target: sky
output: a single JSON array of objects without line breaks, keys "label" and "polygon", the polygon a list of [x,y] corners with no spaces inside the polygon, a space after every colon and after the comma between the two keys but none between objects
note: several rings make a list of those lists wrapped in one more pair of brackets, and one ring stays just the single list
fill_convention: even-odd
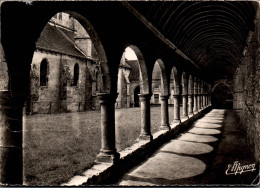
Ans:
[{"label": "sky", "polygon": [[137,58],[135,54],[135,53],[131,48],[127,47],[125,51],[125,58],[129,60],[137,60]]}]

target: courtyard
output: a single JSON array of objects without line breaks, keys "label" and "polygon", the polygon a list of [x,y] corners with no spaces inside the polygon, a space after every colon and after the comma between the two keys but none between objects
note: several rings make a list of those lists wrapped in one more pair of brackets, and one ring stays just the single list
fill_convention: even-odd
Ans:
[{"label": "courtyard", "polygon": [[[48,115],[44,114],[40,114],[24,117],[24,146],[24,179],[27,184],[34,185],[58,185],[67,181],[73,176],[81,173],[92,166],[96,157],[100,150],[101,146],[100,117],[100,111],[88,111],[86,112],[74,113],[52,114]],[[140,114],[140,108],[129,108],[127,109],[116,109],[116,145],[118,152],[130,146],[137,140],[140,133],[140,123],[141,119]],[[153,133],[160,129],[159,128],[161,119],[160,114],[160,107],[151,107],[151,132]],[[173,107],[169,107],[170,122],[173,118]]]}]

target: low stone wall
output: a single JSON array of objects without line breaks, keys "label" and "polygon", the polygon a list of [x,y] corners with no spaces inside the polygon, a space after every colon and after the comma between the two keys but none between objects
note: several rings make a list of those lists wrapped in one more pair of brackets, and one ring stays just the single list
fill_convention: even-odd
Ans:
[{"label": "low stone wall", "polygon": [[120,159],[116,164],[108,163],[104,163],[96,164],[90,169],[89,169],[82,174],[74,177],[67,183],[62,184],[62,186],[69,186],[92,185],[98,185],[113,184],[123,175],[130,169],[139,164],[145,160],[149,157],[160,147],[171,139],[177,136],[182,132],[186,130],[191,126],[193,122],[207,113],[212,109],[210,105],[203,110],[195,114],[189,118],[178,124],[172,124],[170,130],[160,130],[153,134],[153,141],[145,140],[141,140],[130,147],[127,148],[120,152]]}]

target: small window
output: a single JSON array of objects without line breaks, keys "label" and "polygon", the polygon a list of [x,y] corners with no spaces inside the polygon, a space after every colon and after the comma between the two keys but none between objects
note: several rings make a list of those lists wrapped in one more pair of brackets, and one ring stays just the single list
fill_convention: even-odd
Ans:
[{"label": "small window", "polygon": [[159,94],[154,94],[154,103],[158,104],[159,102]]},{"label": "small window", "polygon": [[48,78],[47,79],[48,68],[48,64],[46,60],[45,59],[43,60],[42,61],[40,65],[40,86],[47,86]]},{"label": "small window", "polygon": [[76,63],[74,67],[74,73],[73,86],[77,86],[78,85],[79,75],[79,65]]}]

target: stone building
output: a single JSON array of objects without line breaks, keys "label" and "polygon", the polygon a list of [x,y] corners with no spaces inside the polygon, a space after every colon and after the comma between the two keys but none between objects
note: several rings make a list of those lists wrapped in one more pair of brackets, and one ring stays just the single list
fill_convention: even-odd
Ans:
[{"label": "stone building", "polygon": [[[87,98],[94,98],[94,92],[99,91],[98,96],[101,107],[100,117],[102,146],[96,160],[100,163],[115,165],[129,163],[123,159],[128,159],[124,152],[121,157],[116,149],[115,124],[115,107],[124,104],[131,105],[131,95],[130,78],[133,64],[139,63],[139,70],[140,96],[136,85],[135,90],[141,104],[140,140],[146,140],[147,148],[153,148],[158,146],[159,141],[170,138],[178,130],[183,130],[191,121],[195,121],[198,117],[212,108],[232,108],[240,116],[240,121],[235,126],[244,130],[248,146],[254,154],[254,161],[259,167],[260,145],[259,137],[260,133],[259,74],[259,45],[260,7],[258,1],[205,1],[194,2],[186,1],[128,1],[101,2],[79,1],[35,1],[31,3],[7,1],[1,4],[0,57],[1,69],[1,90],[0,94],[1,102],[1,141],[0,160],[5,162],[0,167],[0,179],[1,183],[23,184],[23,178],[23,138],[23,106],[29,90],[35,101],[46,102],[46,112],[50,103],[50,96],[44,95],[36,88],[41,86],[43,91],[53,88],[60,88],[52,98],[65,102],[74,91],[76,99],[71,99],[75,104],[74,108],[64,105],[68,110],[78,110],[78,101],[86,104]],[[39,58],[35,63],[35,56],[31,66],[36,41],[50,17],[61,11],[70,11],[74,17],[78,19],[90,36],[97,52],[100,63],[85,56],[74,45],[73,54],[67,55],[53,51],[46,57]],[[150,106],[151,96],[156,93],[152,88],[152,73],[156,60],[161,70],[161,124],[160,128],[166,131],[160,135],[153,136],[151,132],[151,119]],[[126,61],[127,65],[120,61],[122,53],[129,46],[136,54],[138,61],[134,62]],[[58,85],[50,72],[55,69],[63,73],[64,77],[63,85]],[[62,60],[67,67],[62,69],[49,67],[54,56]],[[83,61],[86,63],[92,82],[79,83],[81,77],[85,74]],[[80,96],[77,86],[84,88],[91,87],[92,95]],[[171,97],[174,103],[173,118],[169,120],[168,101]],[[38,77],[37,84],[29,83],[30,71],[32,76]],[[118,88],[122,88],[121,93],[127,93],[116,102]],[[75,54],[79,57],[76,62],[69,64]],[[118,74],[122,82],[123,87],[118,87]],[[182,102],[182,113],[185,118],[180,117],[180,106]],[[118,73],[118,66],[122,66],[122,71]],[[229,156],[223,155],[223,159],[228,160]],[[140,152],[147,155],[147,149]],[[40,55],[44,49],[38,49]],[[77,176],[81,180],[87,177]],[[40,71],[41,63],[44,71]],[[219,141],[225,137],[219,136]],[[227,118],[224,113],[222,118]],[[237,140],[239,148],[239,136]],[[112,167],[107,169],[118,169]]]},{"label": "stone building", "polygon": [[[118,70],[118,81],[117,86],[118,96],[116,102],[116,108],[120,108],[139,107],[140,105],[139,98],[138,94],[140,94],[140,72],[139,74],[140,69],[138,60],[129,60],[125,57],[125,53],[124,51]],[[161,71],[158,63],[156,62],[154,65],[154,67],[152,75],[152,91],[153,91],[150,102],[153,105],[160,105],[161,97],[160,98],[161,90]],[[173,99],[171,96],[168,100],[168,104],[172,105],[173,103]],[[172,82],[171,83],[171,87],[173,87]]]},{"label": "stone building", "polygon": [[102,75],[98,60],[90,38],[88,34],[78,21],[66,13],[60,12],[51,18],[47,25],[44,28],[36,44],[36,49],[33,56],[31,67],[31,81],[30,98],[27,104],[27,112],[31,114],[36,113],[47,113],[70,112],[82,111],[99,108],[99,105],[96,99],[96,92],[99,92],[102,82]]}]

